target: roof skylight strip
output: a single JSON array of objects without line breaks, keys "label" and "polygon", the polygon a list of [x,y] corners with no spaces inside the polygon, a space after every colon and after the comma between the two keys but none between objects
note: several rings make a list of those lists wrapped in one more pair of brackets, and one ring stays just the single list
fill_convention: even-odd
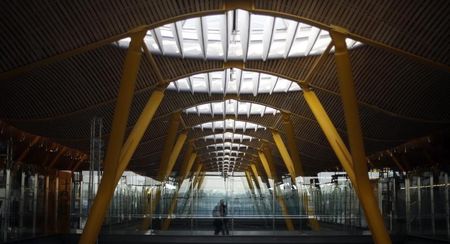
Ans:
[{"label": "roof skylight strip", "polygon": [[[154,53],[171,56],[180,57],[196,58],[227,61],[228,60],[263,60],[281,58],[298,57],[312,55],[319,55],[327,48],[319,42],[330,39],[330,35],[327,31],[296,21],[278,17],[254,14],[243,10],[232,10],[224,14],[204,16],[186,19],[172,23],[150,30],[145,39],[146,44],[156,44],[150,46],[149,50]],[[129,46],[129,37],[118,41],[118,46],[125,47]],[[358,47],[360,43],[352,40],[347,43],[348,48]]]}]

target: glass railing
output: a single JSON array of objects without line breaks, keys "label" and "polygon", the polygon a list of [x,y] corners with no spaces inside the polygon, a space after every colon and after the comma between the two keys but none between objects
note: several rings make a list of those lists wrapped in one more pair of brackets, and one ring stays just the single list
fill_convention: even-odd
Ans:
[{"label": "glass railing", "polygon": [[[298,234],[314,232],[312,222],[317,221],[320,227],[331,233],[367,233],[368,229],[364,214],[354,190],[345,175],[340,174],[328,181],[298,179],[295,185],[290,184],[288,180],[274,185],[272,181],[264,183],[259,177],[259,188],[250,189],[244,175],[229,176],[225,181],[220,175],[207,175],[201,186],[194,185],[195,180],[187,179],[179,187],[174,181],[163,183],[128,172],[118,184],[102,229],[104,234],[113,233],[172,234],[181,233],[191,235],[214,235],[214,223],[218,220],[226,222],[230,235],[244,235],[255,230],[270,232]],[[81,232],[88,218],[89,208],[95,196],[98,180],[91,184],[77,173],[73,175],[69,172],[62,171],[52,176],[45,176],[30,170],[0,170],[0,186],[1,216],[0,228],[2,241],[6,241],[60,232]],[[386,171],[371,179],[387,229],[393,234],[423,236],[446,240],[450,240],[449,195],[448,173],[440,172],[436,173],[425,172],[409,175]],[[222,199],[227,207],[227,215],[219,217],[214,216],[213,209]],[[162,192],[158,201],[158,192]]]}]

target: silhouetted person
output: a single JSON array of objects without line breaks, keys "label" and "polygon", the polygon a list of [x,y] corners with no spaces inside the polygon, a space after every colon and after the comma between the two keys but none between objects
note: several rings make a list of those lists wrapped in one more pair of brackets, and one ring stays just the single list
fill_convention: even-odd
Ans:
[{"label": "silhouetted person", "polygon": [[212,212],[213,218],[214,218],[213,222],[214,230],[214,234],[217,235],[222,231],[222,226],[223,224],[221,216],[220,209],[221,207],[219,202],[214,208]]},{"label": "silhouetted person", "polygon": [[227,212],[228,214],[227,206],[224,202],[223,198],[221,201],[220,199],[220,215],[222,219],[222,235],[229,235],[228,223]]}]

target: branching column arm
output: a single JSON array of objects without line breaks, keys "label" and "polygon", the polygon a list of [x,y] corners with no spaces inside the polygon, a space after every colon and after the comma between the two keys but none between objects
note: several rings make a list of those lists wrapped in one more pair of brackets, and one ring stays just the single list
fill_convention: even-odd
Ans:
[{"label": "branching column arm", "polygon": [[124,65],[122,78],[120,84],[119,92],[113,119],[111,132],[104,162],[104,173],[95,199],[90,212],[86,225],[78,243],[87,244],[95,243],[105,216],[117,182],[116,179],[117,165],[119,161],[124,140],[128,117],[135,87],[136,80],[142,54],[141,49],[144,37],[146,32],[141,30],[132,34],[130,43]]},{"label": "branching column arm", "polygon": [[344,109],[344,113],[351,152],[353,164],[353,169],[356,177],[356,181],[351,183],[357,186],[358,195],[365,213],[375,243],[392,243],[384,223],[368,177],[368,170],[361,127],[360,123],[358,106],[353,78],[351,69],[350,56],[349,56],[345,40],[347,36],[347,31],[339,27],[334,27],[330,33],[335,46],[335,60],[341,95]]}]

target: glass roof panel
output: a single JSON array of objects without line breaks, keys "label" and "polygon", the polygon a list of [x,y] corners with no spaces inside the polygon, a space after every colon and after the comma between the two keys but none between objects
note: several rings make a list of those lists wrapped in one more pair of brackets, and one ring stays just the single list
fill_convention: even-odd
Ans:
[{"label": "glass roof panel", "polygon": [[[176,81],[178,82],[175,82],[175,86],[173,87],[177,87],[179,91],[190,91],[192,90],[191,87],[189,79],[185,78],[181,79]],[[169,89],[169,88],[170,87],[166,88]]]},{"label": "glass roof panel", "polygon": [[207,73],[197,74],[171,82],[167,89],[170,90],[175,90],[179,92],[203,93],[218,94],[252,94],[255,96],[262,93],[272,93],[293,91],[297,91],[301,90],[300,86],[292,81],[267,74],[249,71],[244,71],[234,68],[232,69],[227,69],[223,71],[219,71]]},{"label": "glass roof panel", "polygon": [[[148,32],[144,40],[152,53],[181,57],[209,59],[216,60],[245,60],[249,59],[258,60],[318,55],[324,51],[331,39],[328,32],[303,23],[288,19],[264,15],[253,14],[241,9],[221,14],[190,18],[161,26]],[[126,48],[129,44],[129,37],[115,42],[118,46]],[[350,48],[357,47],[356,43],[352,40],[346,44]]]},{"label": "glass roof panel", "polygon": [[219,156],[217,157],[213,157],[209,158],[209,160],[216,161],[222,161],[226,160],[231,162],[236,161],[240,159],[242,159],[242,157],[234,156]]},{"label": "glass roof panel", "polygon": [[238,143],[224,142],[223,143],[219,143],[213,144],[206,146],[209,150],[209,148],[213,148],[217,150],[218,148],[221,149],[238,149],[236,150],[244,149],[248,149],[248,146],[243,144]]},{"label": "glass roof panel", "polygon": [[225,133],[216,134],[205,136],[202,138],[206,141],[207,140],[215,140],[213,141],[220,140],[228,140],[232,141],[239,140],[242,142],[243,141],[250,141],[254,139],[254,137],[242,134],[235,133],[229,132],[223,132]]},{"label": "glass roof panel", "polygon": [[246,116],[255,115],[261,115],[270,114],[274,115],[280,111],[274,108],[254,103],[248,102],[243,102],[232,99],[228,99],[223,101],[207,103],[191,107],[184,110],[185,114],[196,114],[200,115],[209,114],[213,116],[218,115],[248,115]]},{"label": "glass roof panel", "polygon": [[287,92],[289,89],[292,83],[291,81],[281,78],[279,78],[273,90],[275,92]]},{"label": "glass roof panel", "polygon": [[220,155],[243,156],[246,154],[245,152],[236,150],[225,149],[225,150],[214,151],[207,153],[210,155]]},{"label": "glass roof panel", "polygon": [[249,129],[254,130],[263,129],[265,131],[266,127],[249,122],[230,119],[225,119],[227,120],[219,121],[207,122],[197,125],[196,125],[192,128],[206,129],[210,129],[214,130],[216,129],[225,130],[244,130],[244,131]]}]

